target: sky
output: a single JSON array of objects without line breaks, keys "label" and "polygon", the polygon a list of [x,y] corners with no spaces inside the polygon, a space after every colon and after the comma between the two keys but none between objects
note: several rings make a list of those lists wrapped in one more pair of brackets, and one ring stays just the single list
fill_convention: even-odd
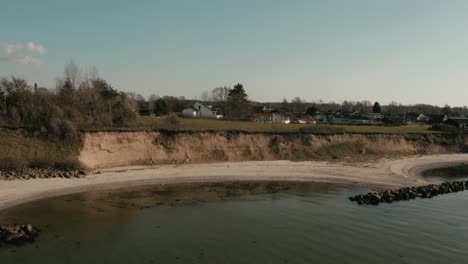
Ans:
[{"label": "sky", "polygon": [[385,104],[394,101],[405,104],[428,104],[460,106],[468,105],[468,1],[460,0],[287,0],[141,0],[137,1],[117,0],[29,0],[0,0],[0,76],[19,76],[39,85],[53,88],[56,78],[62,76],[65,64],[72,60],[85,70],[93,66],[97,67],[101,76],[119,90],[136,92],[146,96],[152,94],[182,96],[195,99],[205,90],[242,83],[251,99],[258,101],[280,101],[298,96],[307,101],[378,101]]}]

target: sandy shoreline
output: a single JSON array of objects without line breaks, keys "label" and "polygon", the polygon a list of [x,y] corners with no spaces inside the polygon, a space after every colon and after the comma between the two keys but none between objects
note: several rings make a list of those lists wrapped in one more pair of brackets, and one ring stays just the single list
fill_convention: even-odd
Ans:
[{"label": "sandy shoreline", "polygon": [[101,170],[101,174],[90,175],[83,179],[45,179],[6,181],[0,181],[0,210],[38,199],[81,192],[158,184],[236,181],[295,181],[324,182],[358,186],[374,189],[386,189],[429,184],[429,181],[419,176],[421,172],[427,169],[444,166],[448,166],[468,162],[468,154],[448,154],[442,155],[415,156],[398,159],[383,159],[379,161],[366,163],[352,163],[313,161],[295,162],[282,160],[276,161],[255,161],[202,164],[119,167]]}]

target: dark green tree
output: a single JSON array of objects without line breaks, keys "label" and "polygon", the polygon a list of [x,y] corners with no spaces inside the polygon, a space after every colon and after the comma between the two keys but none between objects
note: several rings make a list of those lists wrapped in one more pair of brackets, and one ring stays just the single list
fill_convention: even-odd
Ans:
[{"label": "dark green tree", "polygon": [[315,106],[310,106],[312,107],[308,107],[305,114],[307,116],[316,116],[318,111],[317,107]]},{"label": "dark green tree", "polygon": [[445,115],[450,115],[452,111],[450,106],[447,104],[442,108],[442,113]]},{"label": "dark green tree", "polygon": [[374,113],[380,113],[382,112],[380,104],[377,102],[375,102],[373,106],[372,111]]},{"label": "dark green tree", "polygon": [[119,96],[119,92],[113,89],[111,85],[107,83],[104,79],[100,78],[97,78],[97,79],[93,81],[93,85],[102,99],[106,104],[108,109],[108,113],[109,117],[110,125],[113,126],[113,120],[114,122],[112,107],[113,109],[113,106],[116,102],[117,97]]},{"label": "dark green tree", "polygon": [[238,83],[233,88],[229,90],[228,98],[227,117],[228,119],[237,120],[244,120],[248,118],[251,111],[249,105],[248,97],[242,84]]},{"label": "dark green tree", "polygon": [[161,98],[158,98],[154,103],[154,110],[153,110],[156,115],[167,115],[169,111],[168,112],[168,107],[165,100]]}]

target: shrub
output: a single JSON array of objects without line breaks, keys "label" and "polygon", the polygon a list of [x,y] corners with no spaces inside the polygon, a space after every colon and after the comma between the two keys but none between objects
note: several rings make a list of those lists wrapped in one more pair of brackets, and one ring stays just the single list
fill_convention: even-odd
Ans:
[{"label": "shrub", "polygon": [[179,119],[178,119],[176,115],[169,115],[164,118],[164,123],[168,128],[173,129],[179,129],[181,125],[181,123]]},{"label": "shrub", "polygon": [[431,128],[432,130],[445,132],[449,132],[454,133],[458,132],[458,130],[455,126],[444,124],[434,124]]}]

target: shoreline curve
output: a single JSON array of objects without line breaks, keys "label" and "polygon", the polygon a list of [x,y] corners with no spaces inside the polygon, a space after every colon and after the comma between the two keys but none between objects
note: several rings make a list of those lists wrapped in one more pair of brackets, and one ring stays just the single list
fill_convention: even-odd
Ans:
[{"label": "shoreline curve", "polygon": [[354,163],[339,162],[309,161],[294,162],[285,160],[267,161],[253,161],[174,165],[118,167],[103,169],[100,174],[93,174],[81,179],[45,179],[0,181],[0,210],[2,210],[32,201],[53,197],[84,192],[163,184],[251,181],[319,182],[362,187],[377,190],[391,189],[423,185],[433,183],[421,176],[422,172],[432,168],[453,166],[468,163],[468,154],[443,154],[440,155],[413,156],[395,159],[382,159],[374,162]]}]

